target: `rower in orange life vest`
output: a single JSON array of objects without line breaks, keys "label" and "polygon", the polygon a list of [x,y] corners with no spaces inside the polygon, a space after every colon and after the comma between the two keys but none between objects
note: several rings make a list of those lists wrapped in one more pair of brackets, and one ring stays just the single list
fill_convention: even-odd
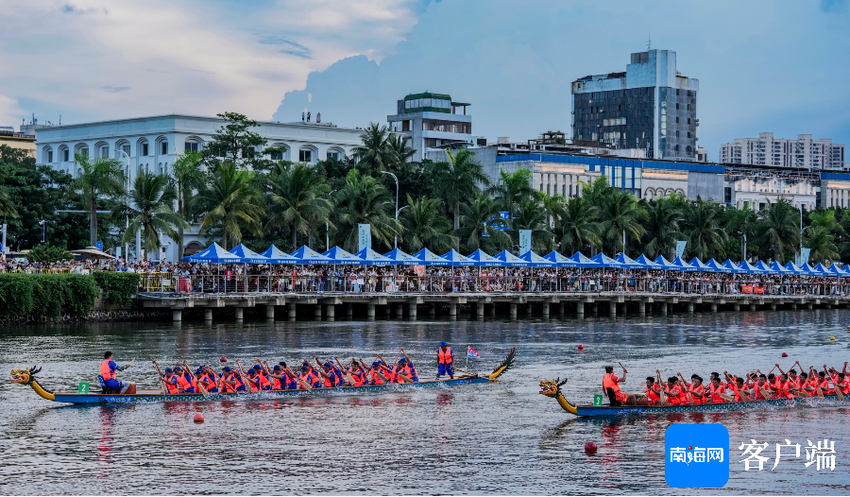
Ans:
[{"label": "rower in orange life vest", "polygon": [[176,378],[173,373],[173,370],[170,368],[166,368],[163,378],[163,382],[166,386],[168,394],[175,394],[179,393],[179,389]]},{"label": "rower in orange life vest", "polygon": [[627,371],[623,366],[623,374],[622,379],[617,377],[613,372],[613,366],[605,366],[605,375],[603,376],[602,385],[603,392],[609,399],[612,405],[618,405],[624,403],[635,404],[633,396],[620,391],[619,381],[626,381]]},{"label": "rower in orange life vest", "polygon": [[698,375],[694,373],[691,377],[691,383],[687,383],[682,376],[681,373],[677,373],[682,382],[682,390],[686,392],[689,398],[685,398],[685,403],[701,404],[705,403],[706,399],[705,393],[706,391],[703,385],[703,379]]},{"label": "rower in orange life vest", "polygon": [[442,341],[438,349],[438,373],[435,379],[439,380],[441,375],[448,375],[450,379],[453,379],[454,374],[453,363],[454,355],[451,348],[447,345],[446,341]]},{"label": "rower in orange life vest", "polygon": [[[850,394],[850,383],[848,383],[847,374],[848,363],[845,361],[843,370],[839,373],[834,367],[829,369],[830,376],[833,386],[833,393],[837,390],[845,395]],[[826,372],[826,365],[824,365],[824,369]]]},{"label": "rower in orange life vest", "polygon": [[123,394],[126,393],[135,393],[135,382],[126,382],[117,380],[115,375],[116,371],[124,371],[131,365],[119,366],[113,361],[113,356],[112,352],[108,351],[104,353],[104,359],[100,365],[99,372],[104,381],[106,388],[114,392]]},{"label": "rower in orange life vest", "polygon": [[341,371],[346,370],[353,380],[353,383],[349,381],[350,385],[356,386],[360,386],[367,382],[368,382],[365,372],[353,357],[351,361],[347,366],[342,364],[339,358],[335,356],[334,358],[339,366]]},{"label": "rower in orange life vest", "polygon": [[646,380],[645,392],[648,400],[648,405],[655,405],[660,403],[660,386],[655,383],[655,378],[648,376]]},{"label": "rower in orange life vest", "polygon": [[184,372],[182,367],[176,365],[173,371],[176,377],[176,380],[181,392],[186,393],[195,393],[195,389],[191,382],[191,378]]},{"label": "rower in orange life vest", "polygon": [[727,371],[724,371],[724,375],[727,380],[727,385],[730,385],[731,390],[734,392],[734,402],[742,402],[749,401],[750,399],[748,394],[748,390],[743,379],[744,378],[734,377],[734,378],[729,375]]},{"label": "rower in orange life vest", "polygon": [[[682,404],[682,390],[678,383],[678,378],[671,376],[668,379],[664,387],[666,398],[666,403],[670,405],[678,405]],[[657,369],[657,373],[660,374]]]}]

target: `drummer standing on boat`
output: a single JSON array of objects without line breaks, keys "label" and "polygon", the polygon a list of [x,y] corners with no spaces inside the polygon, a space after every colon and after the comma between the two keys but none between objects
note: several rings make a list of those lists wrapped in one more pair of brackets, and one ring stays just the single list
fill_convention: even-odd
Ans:
[{"label": "drummer standing on boat", "polygon": [[120,366],[120,367],[113,361],[113,353],[107,350],[104,354],[104,359],[100,366],[100,374],[103,378],[105,386],[107,388],[122,394],[127,392],[130,387],[136,384],[133,382],[123,382],[116,379],[116,371],[123,371],[130,367],[130,365]]},{"label": "drummer standing on boat", "polygon": [[436,379],[439,380],[441,375],[448,375],[450,379],[453,379],[454,374],[453,363],[454,355],[451,348],[446,344],[448,342],[442,341],[438,350],[438,373]]}]

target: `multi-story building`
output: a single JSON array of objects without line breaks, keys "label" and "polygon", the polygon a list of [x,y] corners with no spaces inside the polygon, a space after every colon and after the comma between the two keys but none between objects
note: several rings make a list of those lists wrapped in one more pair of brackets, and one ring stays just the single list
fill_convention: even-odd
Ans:
[{"label": "multi-story building", "polygon": [[[187,151],[200,151],[225,123],[221,118],[204,116],[168,115],[46,127],[38,129],[36,161],[67,172],[76,177],[80,172],[73,157],[78,153],[100,158],[114,158],[125,164],[125,173],[131,185],[138,170],[161,173],[166,173],[180,154]],[[336,127],[330,124],[260,122],[255,131],[268,141],[267,147],[286,147],[285,153],[274,155],[272,159],[311,163],[330,158],[340,159],[350,154],[353,148],[361,144],[362,130]],[[188,248],[199,248],[204,243],[195,226],[185,237]],[[165,256],[170,260],[176,260],[183,254],[178,254],[176,245],[165,239],[167,247]]]},{"label": "multi-story building", "polygon": [[733,143],[723,144],[720,149],[719,158],[720,163],[769,166],[817,170],[825,169],[842,170],[845,166],[845,147],[841,144],[833,144],[831,139],[814,140],[811,134],[800,134],[796,140],[774,138],[774,133],[767,132],[759,134],[759,138],[743,138],[735,139]]},{"label": "multi-story building", "polygon": [[[461,146],[477,145],[477,138],[472,136],[472,116],[466,113],[469,103],[454,102],[449,94],[432,93],[427,91],[423,93],[410,94],[397,101],[397,114],[386,116],[391,131],[399,133],[406,137],[409,147],[416,151],[410,160],[422,161],[427,150]],[[462,115],[457,111],[462,109]]]},{"label": "multi-story building", "polygon": [[676,52],[653,49],[646,52],[633,53],[625,71],[583,77],[572,82],[572,134],[574,142],[589,141],[607,143],[619,148],[642,148],[648,151],[647,156],[657,159],[676,159],[695,160],[697,151],[697,95],[699,88],[699,80],[680,75],[676,67]]},{"label": "multi-story building", "polygon": [[5,145],[14,148],[25,150],[31,157],[35,157],[36,153],[35,137],[21,132],[15,132],[13,127],[9,126],[0,126],[0,145]]},{"label": "multi-story building", "polygon": [[752,210],[757,211],[763,210],[768,204],[775,203],[780,198],[787,198],[794,207],[812,210],[820,205],[818,196],[821,191],[821,185],[822,181],[819,173],[801,169],[783,169],[772,167],[760,166],[754,167],[725,165],[725,172],[724,202],[728,205],[738,209],[743,208],[747,203]]}]

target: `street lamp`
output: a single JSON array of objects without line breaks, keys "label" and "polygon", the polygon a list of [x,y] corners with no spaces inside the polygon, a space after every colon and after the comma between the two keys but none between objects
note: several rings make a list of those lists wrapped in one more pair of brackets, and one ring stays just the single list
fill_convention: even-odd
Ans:
[{"label": "street lamp", "polygon": [[[125,180],[125,191],[129,191],[130,177],[130,155],[122,149],[116,149],[116,151],[124,155],[127,161]],[[137,259],[141,251],[141,243],[140,228],[136,233],[136,237]],[[125,262],[129,262],[129,243],[124,243],[124,253]],[[129,228],[129,220],[128,216],[125,216],[125,227]]]},{"label": "street lamp", "polygon": [[[396,186],[395,214],[395,219],[397,223],[398,220],[398,215],[399,211],[398,207],[399,185],[398,179],[396,175],[391,172],[385,171],[379,171],[383,174],[389,174],[394,178]],[[397,248],[397,234],[394,238],[394,249]]]},{"label": "street lamp", "polygon": [[[326,220],[326,251],[330,249],[329,244],[329,223],[327,219]],[[333,190],[328,193],[329,197],[335,192],[338,190]]]}]

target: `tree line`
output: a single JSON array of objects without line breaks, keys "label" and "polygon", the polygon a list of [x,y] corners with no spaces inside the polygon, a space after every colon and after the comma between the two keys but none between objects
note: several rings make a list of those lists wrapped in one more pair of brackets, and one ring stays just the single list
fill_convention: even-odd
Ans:
[{"label": "tree line", "polygon": [[[266,146],[266,140],[252,130],[258,124],[237,113],[223,113],[224,125],[201,152],[182,154],[165,173],[140,171],[127,186],[120,160],[74,156],[81,173],[76,178],[42,165],[8,147],[0,148],[0,215],[9,219],[19,248],[31,248],[40,242],[32,225],[35,219],[49,219],[52,229],[48,242],[69,249],[104,240],[107,248],[132,242],[140,229],[145,249],[151,255],[161,247],[161,235],[168,235],[184,249],[183,234],[192,225],[199,225],[202,235],[229,249],[241,242],[258,251],[272,244],[291,251],[304,244],[320,251],[336,244],[353,253],[357,248],[357,224],[371,224],[374,248],[380,252],[391,249],[396,239],[400,248],[411,253],[426,247],[440,254],[453,248],[468,254],[480,248],[489,253],[519,249],[519,230],[531,230],[534,251],[543,254],[556,250],[569,256],[573,252],[639,255],[673,257],[677,240],[687,240],[686,257],[726,259],[756,258],[786,262],[799,250],[801,234],[814,262],[850,259],[850,211],[834,208],[803,212],[803,233],[800,229],[800,211],[784,197],[757,212],[747,205],[740,210],[714,202],[674,195],[648,201],[611,186],[605,177],[583,186],[581,195],[569,199],[533,189],[530,169],[503,172],[492,182],[470,150],[447,151],[447,160],[414,162],[403,138],[374,123],[364,130],[361,143],[348,158],[320,160],[315,165],[274,159],[286,150]],[[88,215],[88,237],[86,241],[84,216],[54,212],[77,207]],[[400,211],[395,213],[396,177]]]}]

